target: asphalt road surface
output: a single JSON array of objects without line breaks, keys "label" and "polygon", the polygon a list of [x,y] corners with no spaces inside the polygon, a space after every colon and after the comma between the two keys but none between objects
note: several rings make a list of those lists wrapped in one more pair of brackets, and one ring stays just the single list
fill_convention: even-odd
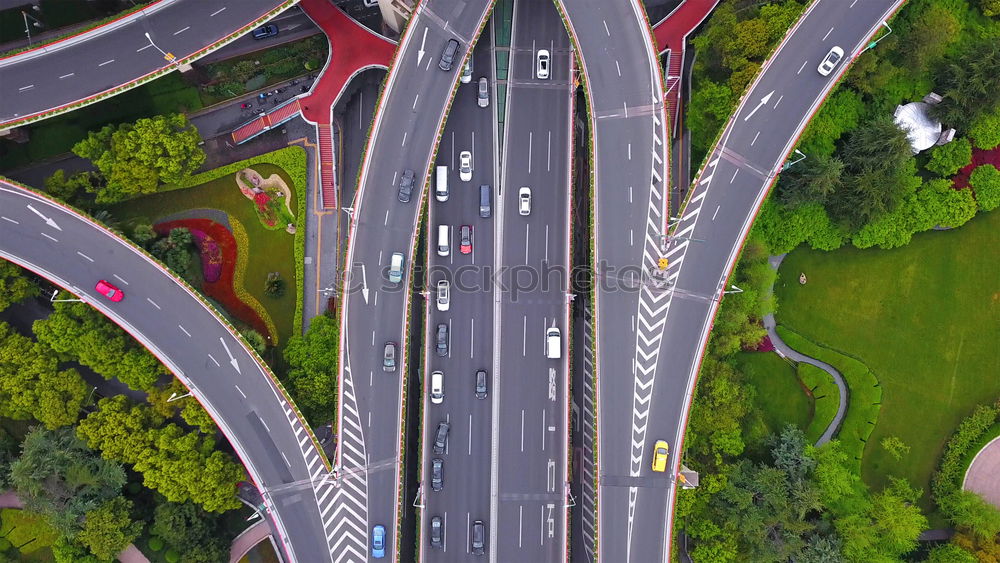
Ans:
[{"label": "asphalt road surface", "polygon": [[[673,281],[660,356],[668,360],[659,364],[648,423],[658,431],[654,438],[668,439],[673,447],[682,442],[694,383],[716,308],[753,219],[784,160],[809,119],[849,63],[903,0],[817,0],[767,65],[727,125],[720,142],[709,155],[707,168],[697,177],[693,195],[673,233],[668,253],[671,263],[670,277]],[[669,551],[675,489],[640,488],[635,504],[635,515],[630,544],[634,561],[665,560]],[[847,55],[830,76],[820,76],[816,67],[834,45],[840,45]],[[601,546],[609,539],[601,532]],[[679,460],[672,455],[675,471]]]},{"label": "asphalt road surface", "polygon": [[[266,500],[278,544],[292,561],[331,561],[330,533],[321,514],[332,506],[332,484],[325,478],[328,472],[305,427],[253,356],[208,307],[165,271],[128,244],[92,222],[23,188],[0,180],[0,257],[12,260],[76,294],[132,334],[187,385],[223,431]],[[94,291],[97,280],[105,279],[122,289],[125,298],[116,304]]]},{"label": "asphalt road surface", "polygon": [[[568,480],[568,342],[572,335],[569,302],[569,208],[573,86],[572,81],[572,53],[569,40],[554,4],[545,1],[515,0],[500,201],[498,212],[498,271],[504,272],[496,306],[502,318],[496,334],[498,353],[494,363],[495,381],[492,401],[496,419],[493,435],[491,520],[487,523],[491,540],[490,561],[562,562],[567,560]],[[553,326],[561,330],[560,359],[546,357],[545,332]],[[523,185],[531,189],[531,215],[519,215],[518,192]],[[537,78],[536,65],[539,50],[549,51],[549,79]]]},{"label": "asphalt road surface", "polygon": [[[160,49],[181,59],[227,36],[279,6],[283,0],[217,0],[210,2],[195,0],[179,0],[146,16],[92,38],[31,57],[16,57],[0,63],[0,126],[8,122],[77,101],[126,83],[169,65]],[[145,37],[146,32],[150,34],[155,46]]]},{"label": "asphalt road surface", "polygon": [[[491,401],[475,397],[475,372],[482,369],[493,375],[494,349],[494,319],[492,286],[483,283],[483,275],[491,272],[494,261],[494,218],[480,218],[480,185],[488,185],[491,193],[491,206],[496,201],[497,183],[495,128],[495,100],[486,109],[477,105],[477,83],[480,77],[487,77],[493,95],[493,53],[486,32],[475,50],[472,81],[461,85],[448,117],[435,165],[447,167],[449,196],[445,203],[429,197],[429,218],[426,229],[429,275],[423,379],[428,383],[433,370],[444,372],[444,401],[438,405],[430,402],[425,384],[422,477],[421,498],[425,507],[422,512],[421,560],[439,562],[476,560],[470,551],[471,523],[478,520],[488,521],[490,505],[490,464],[492,416]],[[440,421],[448,421],[451,426],[446,454],[434,455],[432,449],[434,433]],[[444,486],[442,491],[431,491],[430,466],[433,458],[444,459]],[[435,330],[439,323],[448,324],[450,340],[447,356],[439,357],[436,352]],[[443,278],[450,282],[450,301],[447,312],[439,310],[434,293],[437,282]],[[468,150],[474,155],[471,181],[460,181],[458,165],[459,153]],[[441,549],[430,547],[430,525],[433,516],[441,516],[444,534]],[[450,248],[447,256],[440,256],[437,251],[439,224],[450,227]],[[472,252],[460,254],[460,228],[463,224],[472,227]],[[487,395],[494,388],[488,375]]]},{"label": "asphalt road surface", "polygon": [[[408,367],[403,356],[395,373],[382,372],[382,352],[385,341],[399,342],[401,350],[407,350],[410,275],[421,199],[451,94],[465,58],[486,16],[489,1],[430,0],[422,3],[411,20],[386,83],[382,108],[378,108],[357,194],[351,204],[353,216],[346,263],[350,269],[341,313],[343,320],[342,347],[343,368],[338,463],[343,480],[335,522],[342,560],[356,560],[369,550],[367,537],[374,525],[385,525],[387,532],[386,553],[396,553],[396,522],[400,507],[397,500],[401,477],[400,455],[403,374]],[[439,57],[448,39],[457,39],[461,45],[453,68],[447,73],[438,68]],[[397,185],[405,168],[415,171],[415,185],[410,203],[397,201]],[[390,256],[397,251],[405,256],[403,282],[391,284],[387,275]]]},{"label": "asphalt road surface", "polygon": [[[662,474],[650,475],[649,451],[660,430],[648,418],[666,299],[643,288],[644,272],[656,264],[665,220],[666,132],[661,78],[657,70],[658,61],[640,3],[634,1],[613,3],[596,0],[563,0],[571,31],[577,38],[592,105],[591,122],[594,138],[595,223],[596,303],[596,367],[598,375],[598,501],[599,557],[606,561],[656,561],[655,552],[636,553],[631,544],[636,541],[658,545],[659,536],[636,536],[633,530],[638,517],[633,512],[636,496],[652,491],[666,496],[670,479]],[[593,499],[584,494],[580,510],[594,511]],[[585,541],[592,546],[595,540],[593,526],[584,527]],[[594,477],[583,475],[585,482]]]}]

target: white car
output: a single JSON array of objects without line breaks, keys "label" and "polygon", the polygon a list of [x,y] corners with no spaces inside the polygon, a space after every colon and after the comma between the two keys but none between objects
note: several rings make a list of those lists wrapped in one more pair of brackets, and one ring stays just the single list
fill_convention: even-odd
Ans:
[{"label": "white car", "polygon": [[519,189],[518,196],[518,204],[519,214],[523,216],[529,215],[531,211],[531,188],[524,186]]},{"label": "white car", "polygon": [[536,71],[536,79],[549,79],[549,72],[550,54],[548,50],[541,49],[537,52]]},{"label": "white car", "polygon": [[459,156],[459,173],[461,181],[468,182],[472,180],[472,155],[470,151],[462,151]]},{"label": "white car", "polygon": [[834,46],[828,53],[818,67],[818,72],[823,76],[828,76],[837,65],[843,57],[844,53],[843,49],[838,46]]},{"label": "white car", "polygon": [[448,311],[450,306],[450,284],[448,280],[439,280],[437,284],[437,296],[436,301],[438,310],[442,312]]},{"label": "white car", "polygon": [[473,69],[472,57],[470,56],[469,60],[464,66],[460,81],[463,85],[471,82]]}]

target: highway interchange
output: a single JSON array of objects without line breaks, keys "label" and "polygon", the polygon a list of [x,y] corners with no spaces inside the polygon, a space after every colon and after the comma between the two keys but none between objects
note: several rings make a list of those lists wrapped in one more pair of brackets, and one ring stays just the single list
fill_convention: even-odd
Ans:
[{"label": "highway interchange", "polygon": [[[343,319],[339,449],[330,472],[307,430],[267,372],[215,314],[162,268],[98,225],[14,184],[0,184],[0,254],[78,294],[132,333],[185,382],[216,419],[264,495],[272,524],[290,561],[357,561],[369,557],[369,532],[377,523],[388,528],[386,552],[396,555],[402,472],[401,425],[404,411],[423,401],[420,555],[431,561],[471,560],[470,521],[484,520],[490,561],[564,561],[567,557],[568,365],[570,332],[568,281],[526,286],[500,275],[502,285],[455,291],[462,271],[568,270],[573,50],[554,4],[538,0],[516,0],[504,137],[497,138],[494,53],[488,32],[476,51],[472,84],[457,84],[462,66],[492,7],[488,1],[428,0],[421,3],[403,35],[378,108],[351,214]],[[903,0],[816,0],[763,69],[711,154],[666,242],[667,145],[661,78],[644,13],[637,1],[561,0],[592,107],[597,268],[596,331],[599,559],[605,561],[666,561],[669,556],[677,471],[691,395],[712,321],[750,223],[794,142],[844,67],[824,78],[813,69],[833,44],[854,55]],[[52,87],[53,69],[83,64],[76,47],[51,52],[43,76],[28,65],[0,66],[0,121],[37,112],[77,99],[82,90]],[[410,318],[410,292],[421,207],[426,200],[429,212],[425,228],[429,273],[454,277],[450,310],[437,311],[433,293],[427,296],[425,319]],[[441,405],[403,394],[408,333],[424,321],[424,356],[409,377],[445,371],[445,400]],[[100,91],[153,70],[163,61],[133,58],[124,74],[108,73],[83,90]],[[122,281],[130,298],[114,306],[95,295],[92,280],[111,277]],[[671,442],[670,472],[653,475],[649,467],[650,447],[657,438]],[[434,200],[433,166],[449,166],[450,201]],[[550,325],[562,328],[561,359],[546,359],[543,334]],[[662,255],[670,260],[667,289],[652,288],[647,275]],[[395,188],[404,169],[415,170],[415,190],[409,203],[398,202]],[[461,43],[453,70],[438,70],[441,48],[450,37]],[[432,453],[433,433],[441,419],[452,424],[446,454]],[[429,547],[430,517],[447,514],[442,548]],[[401,284],[387,281],[388,257],[398,251],[406,257]],[[440,358],[433,351],[437,323],[450,324],[448,353]],[[444,489],[430,492],[430,459],[444,458]],[[450,256],[436,255],[438,224],[453,226]],[[396,373],[382,372],[383,344],[399,342]],[[473,226],[473,253],[458,254],[458,225]],[[458,179],[456,154],[473,151],[472,180]],[[490,81],[490,108],[477,107],[474,87],[482,75]],[[199,50],[204,37],[183,31],[177,56]],[[480,183],[491,186],[491,218],[478,216]],[[531,215],[517,214],[518,187],[532,187]],[[548,80],[535,76],[538,49],[552,53]],[[488,399],[474,397],[474,372],[488,370]],[[91,39],[97,47],[113,38],[143,36],[139,27]],[[236,30],[258,14],[246,11],[224,25]],[[31,102],[18,83],[42,83]],[[261,14],[277,4],[259,1]]]}]

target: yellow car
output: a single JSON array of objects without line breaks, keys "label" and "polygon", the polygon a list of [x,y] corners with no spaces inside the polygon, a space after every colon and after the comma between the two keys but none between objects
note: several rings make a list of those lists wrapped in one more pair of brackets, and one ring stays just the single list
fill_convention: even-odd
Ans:
[{"label": "yellow car", "polygon": [[652,470],[658,472],[663,472],[665,471],[668,459],[668,443],[663,440],[659,440],[654,444],[654,449],[652,466]]}]

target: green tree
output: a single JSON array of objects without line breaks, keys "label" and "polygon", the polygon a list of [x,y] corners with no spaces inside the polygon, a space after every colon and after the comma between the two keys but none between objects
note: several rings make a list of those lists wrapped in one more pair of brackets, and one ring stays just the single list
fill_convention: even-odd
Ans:
[{"label": "green tree", "polygon": [[901,41],[906,42],[906,49],[897,49],[910,71],[915,74],[925,74],[931,66],[941,60],[947,47],[961,34],[962,26],[952,9],[939,2],[918,4],[910,8],[916,13],[909,30]]},{"label": "green tree", "polygon": [[977,5],[984,15],[992,17],[1000,16],[1000,0],[976,0]]},{"label": "green tree", "polygon": [[865,110],[865,104],[861,96],[850,88],[838,88],[822,105],[816,115],[809,123],[799,144],[799,148],[808,158],[789,170],[789,173],[802,165],[823,158],[829,159],[835,152],[837,141],[847,132],[857,127]]},{"label": "green tree", "polygon": [[808,539],[806,547],[802,551],[795,560],[796,563],[843,563],[845,560],[841,553],[841,543],[838,537],[834,536],[823,536],[815,534]]},{"label": "green tree", "polygon": [[931,107],[931,114],[945,124],[961,131],[966,131],[983,116],[996,112],[1000,105],[1000,97],[995,95],[1000,88],[1000,44],[993,37],[980,40],[948,60],[941,72],[936,75],[936,90],[943,93],[943,101]]},{"label": "green tree", "polygon": [[290,337],[283,352],[284,358],[289,367],[285,377],[289,384],[296,403],[310,423],[315,425],[327,423],[335,414],[339,342],[339,328],[335,320],[323,316],[312,318],[308,331],[304,335]]},{"label": "green tree", "polygon": [[10,464],[18,457],[19,451],[19,443],[5,430],[0,427],[0,490],[7,490],[10,485]]},{"label": "green tree", "polygon": [[902,457],[910,452],[911,448],[906,444],[897,436],[887,436],[880,441],[880,443],[883,449],[884,449],[897,461],[901,460]]},{"label": "green tree", "polygon": [[49,430],[75,423],[79,417],[79,412],[89,388],[74,369],[58,372],[58,362],[51,351],[41,344],[19,334],[8,324],[0,322],[0,415],[17,420],[39,419]]},{"label": "green tree", "polygon": [[1000,145],[1000,107],[995,110],[980,116],[975,121],[971,123],[968,133],[977,148],[988,150],[992,149]]},{"label": "green tree", "polygon": [[51,547],[53,557],[56,563],[105,563],[89,552],[89,550],[78,542],[70,538],[64,537],[59,537]]},{"label": "green tree", "polygon": [[778,187],[778,199],[787,207],[793,208],[810,203],[825,203],[828,198],[841,189],[843,178],[844,163],[837,158],[821,154],[815,158],[807,158],[780,175]]},{"label": "green tree", "polygon": [[969,182],[970,186],[974,189],[976,202],[979,208],[984,211],[990,211],[1000,206],[1000,171],[994,166],[990,164],[985,164],[976,167],[970,175]]},{"label": "green tree", "polygon": [[935,547],[931,550],[926,563],[978,563],[977,558],[972,554],[953,544],[946,544]]},{"label": "green tree", "polygon": [[138,195],[155,192],[160,183],[179,183],[198,169],[205,160],[205,153],[197,144],[202,140],[197,130],[182,113],[140,119],[134,123],[120,125],[116,128],[109,125],[96,132],[91,132],[88,137],[73,147],[73,152],[82,157],[90,159],[105,177],[107,185],[91,190],[97,192],[97,203],[112,203]]},{"label": "green tree", "polygon": [[83,171],[75,173],[67,177],[64,170],[58,169],[49,177],[44,180],[45,192],[55,198],[71,204],[76,204],[80,203],[77,196],[84,192],[92,192],[103,186],[103,179],[99,173],[92,171]]},{"label": "green tree", "polygon": [[36,427],[27,434],[24,441],[20,458],[11,464],[11,479],[18,494],[27,509],[44,516],[50,525],[64,535],[72,538],[81,529],[85,514],[118,495],[126,480],[125,472],[117,463],[100,457],[74,436],[72,428],[62,428],[52,431]]},{"label": "green tree", "polygon": [[967,490],[958,490],[943,499],[939,499],[939,506],[955,526],[969,531],[981,540],[987,540],[995,538],[1000,531],[1000,510],[988,503],[977,493]]},{"label": "green tree", "polygon": [[156,240],[158,236],[152,226],[148,224],[138,224],[133,228],[131,239],[137,244],[147,249],[151,243]]},{"label": "green tree", "polygon": [[152,254],[164,262],[169,268],[182,277],[186,277],[190,273],[191,253],[193,249],[193,237],[187,228],[173,228],[167,236],[156,240],[151,246],[150,250]]},{"label": "green tree", "polygon": [[687,123],[692,133],[691,137],[692,149],[697,155],[703,155],[709,150],[716,133],[728,117],[733,108],[733,94],[727,85],[705,80],[694,89],[687,113]]},{"label": "green tree", "polygon": [[863,512],[848,515],[835,521],[835,526],[844,542],[844,554],[849,561],[892,561],[897,560],[917,547],[917,538],[927,527],[927,520],[916,504],[921,493],[908,485],[905,480],[890,478],[890,484],[886,489],[872,497],[868,508]]},{"label": "green tree", "polygon": [[959,138],[947,144],[933,148],[931,152],[931,157],[926,165],[926,169],[943,177],[949,178],[953,176],[962,168],[971,162],[972,154],[972,146],[968,139],[964,138]]},{"label": "green tree", "polygon": [[738,68],[731,63],[735,59],[751,60],[756,59],[761,59],[769,52],[769,32],[766,21],[754,18],[742,21],[733,26],[731,38],[723,47],[725,56],[730,68]]},{"label": "green tree", "polygon": [[837,517],[860,512],[867,507],[866,490],[857,472],[852,469],[852,462],[837,439],[831,441],[819,447],[808,446],[806,450],[808,455],[816,460],[816,466],[812,473],[812,478],[820,493],[820,499],[824,507]]},{"label": "green tree", "polygon": [[18,266],[13,263],[0,258],[0,312],[13,304],[28,298],[38,295],[39,291],[37,286],[24,276],[24,271]]},{"label": "green tree", "polygon": [[211,563],[224,560],[228,557],[228,547],[222,539],[222,535],[218,521],[214,515],[203,510],[191,503],[168,503],[159,504],[156,508],[150,532],[163,540],[169,546],[182,554],[181,562],[186,563]]},{"label": "green tree", "polygon": [[117,497],[104,503],[99,507],[87,513],[82,530],[78,533],[76,540],[85,546],[98,558],[104,560],[112,560],[139,536],[142,530],[142,523],[133,520],[131,516],[132,502],[123,497]]}]

